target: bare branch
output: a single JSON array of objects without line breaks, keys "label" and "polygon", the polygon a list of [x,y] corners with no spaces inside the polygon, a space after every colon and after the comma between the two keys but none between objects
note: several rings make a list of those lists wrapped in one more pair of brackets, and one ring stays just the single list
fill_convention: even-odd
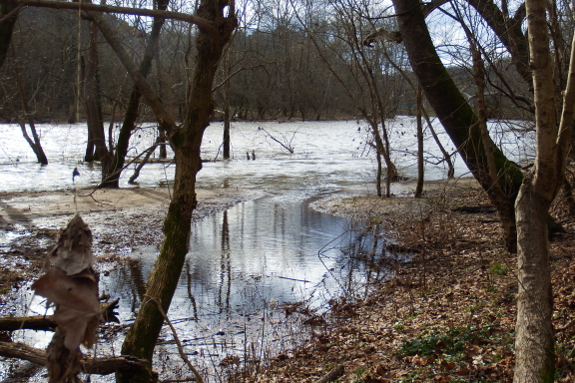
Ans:
[{"label": "bare branch", "polygon": [[42,7],[47,8],[89,11],[103,13],[110,13],[136,15],[144,16],[157,17],[187,22],[196,25],[200,28],[210,33],[214,33],[216,29],[211,23],[204,19],[196,16],[177,12],[156,10],[140,8],[119,7],[93,4],[85,2],[69,2],[57,1],[35,0],[0,0],[0,4],[11,4],[19,6]]},{"label": "bare branch", "polygon": [[[118,357],[92,358],[85,358],[82,362],[85,372],[91,374],[96,374],[105,375],[113,373],[119,370],[128,370],[140,368],[148,362],[139,359],[126,356],[120,356]],[[45,366],[47,362],[46,354],[44,350],[35,348],[22,343],[0,342],[0,356],[12,358],[16,358],[29,361],[39,365]]]}]

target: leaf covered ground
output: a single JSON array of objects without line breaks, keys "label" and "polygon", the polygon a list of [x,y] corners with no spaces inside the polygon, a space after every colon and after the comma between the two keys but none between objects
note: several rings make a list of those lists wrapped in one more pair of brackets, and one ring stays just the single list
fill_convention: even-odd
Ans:
[{"label": "leaf covered ground", "polygon": [[[337,367],[343,366],[343,374],[337,382],[375,383],[398,382],[511,382],[514,368],[514,330],[517,292],[516,257],[505,250],[497,216],[484,192],[471,182],[460,185],[430,188],[422,200],[399,198],[390,200],[356,197],[332,203],[330,209],[342,214],[361,216],[371,223],[369,229],[392,234],[397,242],[396,248],[414,251],[411,261],[394,267],[394,277],[377,288],[376,292],[363,301],[349,302],[344,299],[333,301],[330,312],[325,316],[328,325],[316,329],[312,338],[300,347],[280,354],[264,367],[247,368],[233,377],[232,381],[265,382],[316,382]],[[553,323],[556,332],[557,382],[575,382],[575,265],[573,261],[575,246],[575,221],[562,213],[562,204],[555,204],[555,214],[568,232],[555,235],[551,242],[552,267],[555,304]]]}]

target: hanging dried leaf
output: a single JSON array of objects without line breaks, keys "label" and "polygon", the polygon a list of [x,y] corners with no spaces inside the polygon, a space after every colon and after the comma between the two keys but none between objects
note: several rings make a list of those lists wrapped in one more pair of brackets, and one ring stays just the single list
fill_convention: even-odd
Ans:
[{"label": "hanging dried leaf", "polygon": [[77,274],[92,266],[94,262],[94,258],[91,250],[92,238],[91,232],[80,216],[76,215],[69,223],[67,227],[61,235],[57,246],[49,254],[54,265],[65,271],[67,275],[72,275]]},{"label": "hanging dried leaf", "polygon": [[76,215],[62,234],[56,248],[49,253],[55,266],[48,270],[46,274],[37,280],[32,286],[36,293],[47,298],[49,304],[55,304],[56,308],[53,319],[58,325],[54,336],[47,350],[49,383],[74,383],[79,382],[78,374],[81,370],[80,357],[80,343],[91,349],[96,340],[96,333],[100,320],[100,309],[98,295],[98,279],[92,268],[94,258],[91,251],[91,232],[78,214]]},{"label": "hanging dried leaf", "polygon": [[67,306],[87,314],[94,314],[99,312],[98,286],[93,275],[89,273],[88,277],[81,277],[77,276],[73,277],[68,276],[64,271],[54,266],[43,276],[35,282],[32,286],[36,293],[47,298],[49,303],[53,303],[59,306]]}]

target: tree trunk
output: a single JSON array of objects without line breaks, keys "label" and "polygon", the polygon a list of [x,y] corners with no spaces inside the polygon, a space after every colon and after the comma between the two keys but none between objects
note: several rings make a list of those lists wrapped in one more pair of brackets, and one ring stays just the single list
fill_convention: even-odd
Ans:
[{"label": "tree trunk", "polygon": [[[19,122],[24,137],[35,154],[38,162],[43,165],[47,165],[48,161],[47,157],[42,147],[39,135],[38,136],[34,121],[33,114],[30,109],[27,98],[25,89],[21,75],[20,69],[16,67],[16,80],[18,84],[19,91],[22,104],[22,108],[26,117]],[[26,128],[26,122],[28,122],[32,134],[32,138],[29,137]]]},{"label": "tree trunk", "polygon": [[555,369],[554,338],[552,324],[553,300],[552,293],[548,236],[548,210],[563,181],[566,164],[566,160],[572,133],[575,110],[575,37],[572,43],[567,85],[564,94],[563,106],[559,128],[557,130],[556,104],[546,11],[546,0],[526,0],[530,52],[533,74],[536,132],[536,153],[535,164],[529,175],[525,178],[516,203],[516,211],[518,235],[518,284],[519,288],[515,346],[516,350],[516,364],[514,375],[514,383],[533,382],[553,382]]},{"label": "tree trunk", "polygon": [[[491,140],[488,141],[493,154],[498,173],[497,180],[503,195],[496,195],[487,168],[487,155],[480,130],[477,125],[477,117],[451,78],[438,56],[428,31],[420,5],[419,0],[394,0],[399,28],[414,72],[421,83],[427,99],[440,119],[446,131],[458,149],[464,161],[474,176],[486,192],[497,209],[502,221],[515,223],[514,203],[522,181],[523,175],[520,169],[506,158]],[[507,249],[511,252],[516,252],[516,237],[513,223],[513,228],[503,227],[506,245]]]},{"label": "tree trunk", "polygon": [[422,112],[423,112],[422,91],[421,85],[418,83],[416,94],[416,106],[417,110],[416,114],[417,118],[417,141],[418,145],[417,162],[417,166],[418,172],[416,188],[414,194],[415,198],[419,198],[423,195],[424,173],[424,154],[423,135]]},{"label": "tree trunk", "polygon": [[[119,134],[115,152],[103,166],[102,182],[100,187],[105,188],[119,188],[119,180],[125,165],[125,160],[129,146],[129,142],[139,114],[139,105],[142,94],[136,83],[131,92],[123,123]],[[158,17],[154,19],[145,52],[139,67],[139,71],[143,78],[146,78],[150,72],[155,55],[158,48],[158,43],[161,30],[166,20]],[[169,0],[158,0],[158,10],[166,10],[169,3]],[[158,129],[162,130],[161,125]]]},{"label": "tree trunk", "polygon": [[108,154],[103,123],[98,102],[96,78],[99,64],[97,46],[97,27],[94,23],[90,23],[90,42],[87,60],[83,60],[84,71],[83,91],[82,93],[86,110],[88,130],[88,146],[86,152],[85,160],[89,162],[94,160],[99,161],[103,160]]},{"label": "tree trunk", "polygon": [[24,137],[27,142],[34,152],[37,158],[38,163],[42,165],[48,165],[48,160],[45,154],[41,145],[40,139],[37,133],[35,125],[31,117],[29,117],[29,124],[33,139],[29,136],[26,129],[26,125],[24,121],[20,121],[19,124]]},{"label": "tree trunk", "polygon": [[552,311],[552,294],[548,237],[547,220],[550,203],[535,193],[532,178],[527,178],[519,194],[516,205],[516,213],[518,236],[518,281],[519,291],[517,303],[516,342],[516,362],[514,382],[518,383],[527,382],[554,382],[554,339],[551,321]]},{"label": "tree trunk", "polygon": [[[0,19],[4,19],[0,24],[0,68],[2,67],[6,59],[10,45],[14,27],[18,19],[19,11],[20,7],[16,5],[10,4],[0,4]],[[10,17],[6,17],[10,14]]]},{"label": "tree trunk", "polygon": [[[213,85],[213,81],[223,49],[237,23],[233,6],[229,11],[230,17],[224,17],[223,12],[227,4],[214,0],[202,0],[197,12],[198,16],[213,23],[215,28],[210,31],[199,28],[196,44],[198,52],[190,96],[188,100],[188,110],[182,127],[171,135],[170,142],[175,153],[176,171],[173,197],[163,228],[165,237],[155,267],[148,280],[146,294],[136,319],[128,332],[122,348],[122,353],[151,361],[155,344],[165,318],[155,303],[160,302],[163,310],[167,313],[188,252],[192,213],[197,203],[195,190],[196,176],[201,167],[200,149],[203,133],[209,122],[214,106],[211,94]],[[116,376],[119,383],[134,382],[149,382],[154,378],[149,370],[138,373],[119,372]]]}]

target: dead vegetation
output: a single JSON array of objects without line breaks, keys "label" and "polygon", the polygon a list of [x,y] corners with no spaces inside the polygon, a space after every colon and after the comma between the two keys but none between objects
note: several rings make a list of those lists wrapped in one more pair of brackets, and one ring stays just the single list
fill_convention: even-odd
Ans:
[{"label": "dead vegetation", "polygon": [[[402,382],[511,382],[514,368],[514,330],[516,311],[516,258],[505,251],[497,217],[483,191],[471,185],[463,187],[437,188],[428,192],[427,196],[406,214],[407,210],[385,200],[353,198],[336,204],[348,215],[367,214],[371,222],[392,233],[401,246],[419,251],[411,261],[396,271],[395,276],[368,298],[359,302],[334,301],[326,325],[304,346],[278,355],[266,368],[252,370],[234,377],[233,381],[260,382],[316,382],[337,366],[344,366],[344,373],[338,382],[371,383]],[[575,247],[573,232],[575,221],[562,215],[562,223],[568,232],[555,235],[551,243],[555,301],[554,326],[556,331],[557,381],[570,382],[575,380],[575,328],[572,320],[575,307],[575,267],[572,263]]]}]

